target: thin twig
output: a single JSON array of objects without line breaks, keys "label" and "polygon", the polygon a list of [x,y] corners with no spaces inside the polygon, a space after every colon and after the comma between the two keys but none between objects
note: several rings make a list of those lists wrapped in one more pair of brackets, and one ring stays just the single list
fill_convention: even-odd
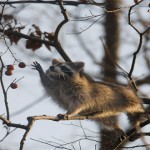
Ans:
[{"label": "thin twig", "polygon": [[[134,7],[138,5],[142,2],[144,1],[142,0],[141,1],[130,7],[128,14],[128,23],[139,35],[140,41],[139,39],[139,44],[137,50],[133,53],[133,57],[130,71],[128,75],[129,79],[132,79],[132,75],[134,68],[137,55],[141,49],[141,48],[143,41],[143,35],[147,32],[148,32],[149,29],[150,31],[150,27],[149,27],[143,32],[142,33],[132,24],[131,19],[131,12]],[[132,84],[135,86],[135,83]]]},{"label": "thin twig", "polygon": [[17,128],[16,128],[11,131],[7,131],[6,135],[0,140],[1,143],[8,135],[9,135],[14,132]]},{"label": "thin twig", "polygon": [[81,120],[79,120],[80,126],[83,132],[85,138],[87,138],[87,136],[85,132],[84,127],[82,125]]},{"label": "thin twig", "polygon": [[48,145],[57,149],[59,148],[60,149],[73,150],[68,148],[67,148],[60,145],[60,146],[55,145],[48,142],[35,139],[31,138],[30,137],[31,140],[41,143]]},{"label": "thin twig", "polygon": [[8,104],[7,97],[7,91],[5,89],[3,81],[3,70],[5,66],[3,61],[2,58],[3,57],[0,57],[1,65],[2,65],[0,73],[0,80],[3,93],[4,96],[4,100],[6,111],[7,120],[9,120],[10,117]]}]

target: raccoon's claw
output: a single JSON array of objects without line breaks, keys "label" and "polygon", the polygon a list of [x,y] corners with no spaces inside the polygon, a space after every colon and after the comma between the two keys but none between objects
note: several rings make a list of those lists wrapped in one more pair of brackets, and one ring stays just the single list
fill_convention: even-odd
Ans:
[{"label": "raccoon's claw", "polygon": [[57,116],[59,120],[68,120],[68,116],[65,114],[66,115],[60,114],[57,115]]},{"label": "raccoon's claw", "polygon": [[30,66],[34,67],[31,69],[34,69],[40,72],[43,71],[43,70],[40,64],[36,61],[32,63],[34,64]]},{"label": "raccoon's claw", "polygon": [[118,140],[123,141],[125,138],[126,140],[127,135],[123,132],[118,138]]},{"label": "raccoon's claw", "polygon": [[119,129],[116,130],[118,131],[116,131],[118,136],[117,137],[118,141],[124,141],[122,140],[126,139],[127,135],[126,134],[123,130]]}]

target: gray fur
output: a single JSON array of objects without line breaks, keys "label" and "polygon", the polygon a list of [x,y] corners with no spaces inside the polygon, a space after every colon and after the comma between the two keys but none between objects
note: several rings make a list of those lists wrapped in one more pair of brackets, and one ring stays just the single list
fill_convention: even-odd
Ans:
[{"label": "gray fur", "polygon": [[[143,113],[144,111],[141,100],[131,88],[123,86],[95,81],[89,76],[83,72],[84,62],[61,62],[55,59],[52,62],[52,66],[44,73],[41,67],[38,63],[34,63],[34,67],[39,71],[42,83],[48,93],[59,106],[64,109],[68,111],[66,114],[71,116],[78,115],[82,115],[95,114],[95,120],[102,123],[105,128],[110,129],[117,129],[115,128],[122,130],[118,127],[117,116],[121,113],[127,113],[129,117],[133,117],[136,114]],[[70,70],[70,73],[64,72],[61,68],[62,65],[66,67]]]}]

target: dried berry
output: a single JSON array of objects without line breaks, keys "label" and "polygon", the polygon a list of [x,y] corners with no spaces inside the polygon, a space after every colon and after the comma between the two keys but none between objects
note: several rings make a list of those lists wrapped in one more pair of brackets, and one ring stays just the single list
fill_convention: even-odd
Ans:
[{"label": "dried berry", "polygon": [[10,76],[13,74],[13,70],[6,70],[5,75]]},{"label": "dried berry", "polygon": [[140,0],[134,0],[135,5],[136,4],[140,2]]},{"label": "dried berry", "polygon": [[14,89],[18,88],[18,84],[14,83],[11,83],[10,86],[13,90]]},{"label": "dried berry", "polygon": [[27,65],[23,62],[21,62],[17,65],[21,68],[25,68],[26,66]]},{"label": "dried berry", "polygon": [[14,65],[7,65],[7,70],[14,70]]}]

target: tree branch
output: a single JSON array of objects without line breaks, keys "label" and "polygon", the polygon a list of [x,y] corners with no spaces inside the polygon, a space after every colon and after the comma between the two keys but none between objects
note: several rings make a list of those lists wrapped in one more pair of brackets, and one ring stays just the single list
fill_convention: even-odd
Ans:
[{"label": "tree branch", "polygon": [[1,65],[2,66],[0,72],[0,80],[3,93],[4,97],[4,101],[6,110],[6,114],[8,121],[10,117],[9,113],[9,110],[7,98],[7,91],[5,89],[3,81],[3,71],[4,67],[5,67],[3,62],[2,57],[0,57]]},{"label": "tree branch", "polygon": [[136,80],[135,82],[137,83],[135,84],[139,86],[145,84],[150,84],[150,75],[146,76],[142,79]]},{"label": "tree branch", "polygon": [[133,8],[143,2],[143,0],[141,0],[141,1],[130,7],[128,14],[128,24],[138,33],[140,38],[139,43],[137,50],[133,53],[133,58],[131,67],[130,71],[128,75],[129,79],[132,79],[132,76],[131,78],[134,69],[136,58],[137,55],[141,49],[141,48],[143,41],[143,36],[149,29],[150,31],[150,27],[149,27],[143,32],[142,33],[132,24],[131,19],[131,12]]},{"label": "tree branch", "polygon": [[[71,61],[70,59],[63,49],[60,43],[59,42],[58,39],[55,41],[55,43],[53,41],[44,40],[37,37],[29,36],[29,35],[24,34],[17,31],[9,30],[9,29],[7,30],[0,29],[0,32],[3,33],[4,35],[11,36],[11,35],[19,37],[55,47],[59,54],[64,58],[65,61]],[[60,32],[57,31],[57,34],[56,35]],[[61,27],[59,26],[59,28]],[[58,29],[55,29],[58,30]]]},{"label": "tree branch", "polygon": [[[125,143],[129,138],[130,140],[130,137],[134,135],[135,133],[136,135],[136,128],[134,128],[130,130],[126,133],[127,136],[128,137],[123,140],[118,142],[117,146],[113,149],[116,150],[118,150],[116,149],[121,148],[121,145]],[[141,128],[149,124],[150,122],[150,120],[146,120],[146,121],[140,124],[140,126]]]},{"label": "tree branch", "polygon": [[43,44],[48,44],[46,45],[54,46],[53,42],[47,40],[43,40],[39,38],[31,36],[21,33],[17,31],[9,30],[10,29],[6,30],[0,29],[0,32],[4,34],[5,35],[9,36],[12,35],[17,36],[22,38],[27,39],[34,41],[39,42]]},{"label": "tree branch", "polygon": [[57,50],[64,60],[68,62],[71,62],[71,60],[67,54],[65,52],[60,43],[58,39],[58,37],[60,30],[63,26],[65,24],[69,21],[68,16],[66,10],[65,8],[64,10],[63,1],[64,0],[58,0],[58,3],[61,9],[61,13],[63,14],[64,18],[65,19],[61,22],[60,23],[57,27],[55,31],[54,40],[54,45]]},{"label": "tree branch", "polygon": [[[58,1],[57,3],[58,0],[51,1],[47,0],[49,1],[34,1],[28,0],[30,1],[11,1],[7,2],[5,1],[1,1],[0,4],[10,5],[15,4],[24,4],[22,3],[31,4],[31,3],[38,4],[51,4],[58,5]],[[86,4],[87,5],[103,6],[107,4],[104,3],[96,3],[90,2],[86,3],[88,2],[83,2],[69,1],[64,1],[64,5],[77,6]]]},{"label": "tree branch", "polygon": [[24,145],[27,137],[30,131],[33,126],[34,122],[34,119],[29,117],[27,118],[28,122],[27,128],[20,143],[20,147],[19,150],[23,150]]},{"label": "tree branch", "polygon": [[3,124],[5,124],[9,127],[14,127],[27,130],[28,127],[24,125],[13,123],[10,121],[6,119],[1,115],[0,116],[0,120],[4,121],[3,122]]},{"label": "tree branch", "polygon": [[[20,143],[20,149],[18,150],[22,150],[24,146],[25,142],[26,139],[33,126],[35,121],[38,120],[48,120],[57,121],[72,120],[78,120],[91,119],[95,119],[95,115],[78,116],[69,116],[66,118],[61,119],[57,116],[51,116],[41,115],[39,116],[31,116],[27,118],[28,122],[28,125],[22,125],[14,123],[12,123],[8,120],[6,119],[2,116],[0,116],[0,118],[3,122],[5,124],[10,127],[14,127],[26,130]],[[127,132],[127,139],[129,139],[136,131],[136,129],[134,128],[132,129],[131,130]],[[140,127],[143,127],[150,123],[150,120],[148,120],[140,124]],[[120,147],[121,143],[122,145],[124,141],[125,142],[126,139],[118,143],[116,148]]]}]

